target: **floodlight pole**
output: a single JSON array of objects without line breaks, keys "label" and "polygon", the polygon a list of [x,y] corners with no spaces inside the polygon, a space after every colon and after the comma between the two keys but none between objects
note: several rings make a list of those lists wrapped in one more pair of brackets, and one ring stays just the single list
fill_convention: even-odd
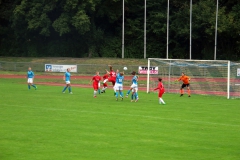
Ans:
[{"label": "floodlight pole", "polygon": [[192,50],[192,0],[190,0],[190,44],[189,53],[190,55],[189,56],[190,61],[192,57],[192,52],[191,54]]},{"label": "floodlight pole", "polygon": [[216,11],[216,18],[215,31],[215,40],[214,53],[214,60],[216,60],[216,56],[217,44],[217,29],[218,15],[218,0],[217,0]]},{"label": "floodlight pole", "polygon": [[123,1],[123,12],[122,17],[123,15],[122,24],[122,58],[124,58],[124,9],[125,11],[124,4],[124,0]]},{"label": "floodlight pole", "polygon": [[169,56],[168,55],[169,50],[168,52],[169,38],[169,0],[168,0],[167,13],[167,40],[166,53],[166,58],[167,60]]},{"label": "floodlight pole", "polygon": [[145,5],[144,10],[144,59],[146,59],[146,0],[145,0],[144,4],[145,2],[144,7]]}]

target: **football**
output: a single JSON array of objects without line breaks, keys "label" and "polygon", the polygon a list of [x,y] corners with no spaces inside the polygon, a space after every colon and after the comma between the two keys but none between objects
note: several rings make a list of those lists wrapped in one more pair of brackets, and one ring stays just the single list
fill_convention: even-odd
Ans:
[{"label": "football", "polygon": [[127,67],[124,67],[123,70],[127,70]]}]

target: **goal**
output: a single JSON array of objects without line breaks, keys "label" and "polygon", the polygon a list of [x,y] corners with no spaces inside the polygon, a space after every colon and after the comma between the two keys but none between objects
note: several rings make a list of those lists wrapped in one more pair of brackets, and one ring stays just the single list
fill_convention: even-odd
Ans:
[{"label": "goal", "polygon": [[147,93],[148,93],[157,87],[159,77],[163,78],[163,82],[165,89],[165,91],[169,93],[179,93],[182,82],[175,82],[181,75],[182,71],[191,78],[190,84],[191,86],[191,93],[194,94],[217,95],[222,96],[226,96],[227,99],[234,98],[240,98],[240,63],[235,63],[230,61],[220,60],[197,60],[175,59],[168,59],[152,58],[148,58],[148,68],[158,67],[158,74],[150,74],[150,71],[148,69],[147,78]]}]

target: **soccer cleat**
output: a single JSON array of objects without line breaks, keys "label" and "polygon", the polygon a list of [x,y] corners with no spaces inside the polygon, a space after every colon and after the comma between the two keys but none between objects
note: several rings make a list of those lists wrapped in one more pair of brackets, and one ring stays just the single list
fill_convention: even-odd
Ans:
[{"label": "soccer cleat", "polygon": [[69,94],[73,94],[71,91]]},{"label": "soccer cleat", "polygon": [[105,89],[103,92],[105,93]]},{"label": "soccer cleat", "polygon": [[118,98],[116,98],[116,101],[118,101]]},{"label": "soccer cleat", "polygon": [[190,95],[187,97],[192,97]]},{"label": "soccer cleat", "polygon": [[121,97],[122,102],[123,101],[123,97]]},{"label": "soccer cleat", "polygon": [[64,93],[66,92],[61,92]]},{"label": "soccer cleat", "polygon": [[182,94],[179,96],[182,97],[184,95]]},{"label": "soccer cleat", "polygon": [[166,105],[166,103],[161,103],[164,105]]},{"label": "soccer cleat", "polygon": [[133,102],[133,100],[130,101]]},{"label": "soccer cleat", "polygon": [[101,91],[101,93],[104,93],[104,91]]},{"label": "soccer cleat", "polygon": [[97,98],[97,96],[94,96],[94,98]]}]

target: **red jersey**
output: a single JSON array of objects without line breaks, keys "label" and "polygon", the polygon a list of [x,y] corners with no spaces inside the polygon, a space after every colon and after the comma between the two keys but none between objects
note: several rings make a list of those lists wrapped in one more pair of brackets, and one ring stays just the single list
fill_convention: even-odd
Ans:
[{"label": "red jersey", "polygon": [[95,75],[92,79],[93,81],[93,85],[99,85],[97,84],[101,81],[101,77],[99,75]]},{"label": "red jersey", "polygon": [[159,82],[158,85],[158,87],[153,90],[158,90],[159,88],[159,92],[164,92],[165,90],[163,85],[162,82]]},{"label": "red jersey", "polygon": [[108,77],[108,74],[106,74],[103,76],[103,80],[108,79],[109,75]]},{"label": "red jersey", "polygon": [[116,73],[112,70],[113,71],[110,71],[109,75],[111,76],[109,77],[114,77],[115,78],[116,77]]}]

